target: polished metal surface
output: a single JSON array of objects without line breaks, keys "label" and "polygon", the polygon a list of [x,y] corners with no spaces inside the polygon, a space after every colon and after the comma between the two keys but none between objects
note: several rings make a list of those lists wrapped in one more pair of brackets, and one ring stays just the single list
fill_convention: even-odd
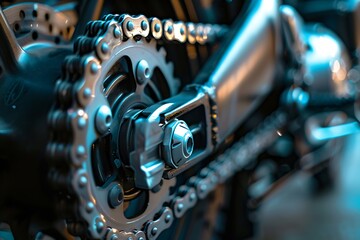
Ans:
[{"label": "polished metal surface", "polygon": [[[230,27],[212,19],[202,24],[200,15],[194,19],[199,5],[185,14],[181,12],[181,4],[174,8],[179,20],[127,14],[108,14],[99,20],[87,21],[98,17],[104,1],[84,0],[78,3],[68,3],[64,6],[51,7],[44,4],[30,3],[13,5],[0,13],[1,56],[0,95],[6,101],[0,101],[0,163],[6,170],[0,169],[0,184],[5,196],[0,198],[0,220],[8,218],[19,239],[34,237],[38,239],[52,233],[56,238],[113,239],[139,240],[163,238],[170,229],[173,233],[190,216],[218,213],[226,210],[211,206],[206,213],[196,214],[203,204],[227,198],[229,194],[222,193],[220,197],[214,190],[222,186],[233,194],[240,188],[246,198],[256,197],[245,204],[246,208],[257,207],[278,186],[274,179],[299,170],[316,175],[334,151],[340,149],[333,140],[360,131],[359,123],[353,119],[353,103],[357,101],[348,71],[352,66],[347,48],[333,32],[324,27],[306,23],[293,7],[282,5],[276,0],[247,2]],[[200,62],[207,59],[203,67],[189,83],[182,78],[192,73],[180,71],[190,58]],[[46,214],[32,216],[27,220],[30,224],[18,229],[14,221],[24,206]],[[248,174],[254,172],[245,184],[229,180],[243,170]],[[257,171],[269,158],[275,158],[268,171]],[[28,188],[17,191],[8,182],[22,187],[24,180],[29,179]],[[232,238],[233,228],[226,226],[222,237]],[[59,10],[68,9],[79,14],[79,19]],[[4,207],[10,201],[16,202],[14,209]],[[242,187],[250,185],[248,195]],[[279,148],[284,139],[289,144]],[[210,230],[214,230],[215,226],[207,222]],[[266,175],[266,181],[261,181],[261,174]],[[184,61],[182,49],[189,59]],[[203,1],[200,9],[207,9]],[[301,157],[299,164],[293,157]],[[136,3],[129,3],[137,9]],[[188,16],[192,21],[184,21]],[[141,7],[147,8],[146,2]]]},{"label": "polished metal surface", "polygon": [[275,76],[279,55],[282,51],[281,47],[279,17],[279,2],[275,0],[268,1],[253,1],[249,7],[245,20],[240,19],[234,23],[233,29],[236,29],[229,34],[229,38],[223,45],[219,52],[212,57],[207,65],[199,74],[195,81],[206,86],[210,95],[217,104],[217,119],[219,142],[224,141],[226,137],[238,127],[261,102],[274,86],[275,80]]}]

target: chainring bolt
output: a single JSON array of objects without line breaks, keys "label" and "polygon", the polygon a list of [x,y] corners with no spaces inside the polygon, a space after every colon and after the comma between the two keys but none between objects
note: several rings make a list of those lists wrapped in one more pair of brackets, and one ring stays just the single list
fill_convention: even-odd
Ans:
[{"label": "chainring bolt", "polygon": [[137,79],[139,84],[143,84],[144,83],[148,80],[150,79],[150,70],[148,62],[146,60],[142,60],[137,64],[136,75]]},{"label": "chainring bolt", "polygon": [[96,126],[97,129],[100,134],[102,134],[106,133],[109,128],[110,128],[112,120],[112,115],[111,111],[109,107],[105,105],[103,105],[98,109],[95,120]]},{"label": "chainring bolt", "polygon": [[109,192],[108,197],[108,202],[110,206],[110,207],[115,208],[122,204],[123,200],[123,192],[119,184],[113,186]]}]

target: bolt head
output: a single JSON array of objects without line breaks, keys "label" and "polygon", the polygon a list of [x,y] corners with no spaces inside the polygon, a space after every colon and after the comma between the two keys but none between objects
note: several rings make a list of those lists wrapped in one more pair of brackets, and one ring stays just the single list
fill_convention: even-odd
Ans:
[{"label": "bolt head", "polygon": [[122,204],[123,200],[123,192],[119,184],[118,184],[114,186],[110,189],[108,196],[108,202],[111,208],[115,208]]},{"label": "bolt head", "polygon": [[98,110],[95,119],[95,123],[97,130],[100,134],[102,134],[106,133],[109,128],[110,128],[112,120],[112,116],[111,109],[106,105],[102,105]]},{"label": "bolt head", "polygon": [[140,60],[138,64],[136,70],[136,76],[139,84],[143,84],[144,83],[148,80],[149,80],[151,75],[150,72],[150,68],[148,62],[145,60]]},{"label": "bolt head", "polygon": [[171,166],[175,168],[185,163],[190,157],[193,151],[194,145],[194,140],[191,131],[185,122],[181,120],[176,120],[166,125],[165,130],[163,148],[162,147],[164,157],[166,162]]}]

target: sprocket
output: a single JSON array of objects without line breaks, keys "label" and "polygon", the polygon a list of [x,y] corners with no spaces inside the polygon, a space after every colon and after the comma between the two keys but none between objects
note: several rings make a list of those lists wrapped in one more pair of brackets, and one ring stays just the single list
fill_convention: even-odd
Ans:
[{"label": "sprocket", "polygon": [[[167,62],[164,48],[157,49],[155,41],[150,41],[143,39],[121,41],[122,37],[121,29],[115,21],[102,22],[102,28],[98,28],[98,34],[94,34],[94,26],[101,24],[101,20],[88,24],[88,35],[78,39],[75,45],[75,55],[68,58],[64,65],[64,75],[57,85],[58,100],[49,116],[49,122],[53,132],[52,140],[48,147],[49,155],[53,163],[53,170],[51,174],[56,186],[64,185],[62,179],[67,179],[70,183],[65,186],[63,193],[58,196],[62,199],[61,204],[74,206],[76,211],[67,217],[69,229],[75,235],[87,235],[92,238],[103,238],[108,230],[131,232],[142,229],[147,221],[152,220],[161,209],[164,202],[170,202],[170,187],[175,185],[176,179],[163,180],[162,185],[152,190],[141,190],[134,188],[133,180],[134,176],[125,155],[121,153],[123,133],[120,127],[127,112],[143,109],[156,102],[172,96],[177,93],[179,86],[179,81],[173,77],[173,65]],[[132,212],[134,203],[139,211]],[[89,47],[83,47],[88,43],[95,43]],[[68,159],[65,164],[64,158]]]}]

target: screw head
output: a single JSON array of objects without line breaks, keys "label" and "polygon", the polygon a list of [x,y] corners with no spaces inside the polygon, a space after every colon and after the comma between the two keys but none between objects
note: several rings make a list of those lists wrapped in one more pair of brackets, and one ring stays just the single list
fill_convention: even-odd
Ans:
[{"label": "screw head", "polygon": [[112,115],[111,110],[108,106],[104,105],[103,105],[98,109],[95,120],[95,124],[97,129],[100,134],[103,134],[110,128],[112,120]]},{"label": "screw head", "polygon": [[114,186],[110,189],[108,196],[108,202],[110,206],[110,207],[115,208],[119,206],[123,201],[123,192],[119,184],[118,184]]},{"label": "screw head", "polygon": [[145,60],[141,60],[137,65],[136,72],[136,76],[139,84],[143,84],[144,83],[148,80],[150,79],[150,68],[148,62]]}]

